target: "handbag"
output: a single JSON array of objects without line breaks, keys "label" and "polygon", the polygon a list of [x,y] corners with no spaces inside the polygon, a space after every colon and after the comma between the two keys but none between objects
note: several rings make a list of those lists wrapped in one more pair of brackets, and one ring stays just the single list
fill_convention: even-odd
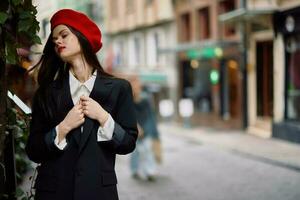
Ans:
[{"label": "handbag", "polygon": [[162,148],[161,141],[158,139],[152,139],[152,147],[155,159],[157,163],[161,164],[162,162]]}]

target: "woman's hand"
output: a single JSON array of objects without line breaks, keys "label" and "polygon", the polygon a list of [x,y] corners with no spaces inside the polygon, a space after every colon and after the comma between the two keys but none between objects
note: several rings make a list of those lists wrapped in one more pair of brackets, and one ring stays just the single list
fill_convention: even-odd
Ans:
[{"label": "woman's hand", "polygon": [[69,111],[69,112],[65,118],[58,126],[58,130],[59,134],[58,133],[59,141],[60,142],[63,138],[67,137],[66,136],[71,130],[76,128],[83,124],[85,119],[84,116],[83,109],[81,104],[80,101]]},{"label": "woman's hand", "polygon": [[138,133],[138,138],[142,139],[143,137],[144,139],[144,131],[142,127],[138,124],[137,123]]},{"label": "woman's hand", "polygon": [[91,98],[86,96],[81,96],[80,99],[83,110],[84,115],[92,119],[97,120],[102,126],[107,120],[109,115],[108,114],[102,107],[100,104]]}]

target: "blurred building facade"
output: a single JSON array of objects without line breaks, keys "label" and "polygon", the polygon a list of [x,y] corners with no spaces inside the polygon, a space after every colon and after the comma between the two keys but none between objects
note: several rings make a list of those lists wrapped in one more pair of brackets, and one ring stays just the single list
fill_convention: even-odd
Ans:
[{"label": "blurred building facade", "polygon": [[[260,0],[184,0],[164,1],[158,5],[156,1],[129,1],[106,1],[107,11],[106,18],[107,32],[111,41],[109,63],[114,70],[121,71],[153,74],[158,73],[167,74],[167,89],[171,88],[175,105],[183,98],[189,98],[193,100],[196,117],[198,112],[202,118],[216,119],[233,128],[244,128],[251,134],[266,138],[273,137],[280,137],[277,132],[290,132],[281,130],[287,129],[286,125],[280,126],[291,118],[296,119],[297,111],[294,105],[295,97],[288,97],[287,83],[291,78],[287,78],[286,55],[285,44],[286,40],[283,31],[273,31],[277,21],[273,20],[279,11],[292,10],[300,4],[296,1],[272,0],[268,1]],[[159,30],[164,36],[157,47],[155,36],[149,36],[153,30]],[[167,8],[168,12],[164,12],[167,18],[158,18],[160,12]],[[158,61],[159,65],[154,62],[158,57],[162,60],[168,60],[164,63]],[[290,95],[297,95],[295,89]],[[163,85],[163,81],[158,84]]]},{"label": "blurred building facade", "polygon": [[142,82],[153,95],[156,105],[160,99],[168,98],[176,102],[177,96],[177,80],[176,59],[175,55],[164,55],[159,53],[159,49],[163,48],[167,48],[176,43],[176,31],[171,0],[141,0],[137,1],[133,0],[120,1],[116,0],[108,0],[105,2],[106,8],[106,27],[107,33],[110,39],[110,45],[106,63],[112,72],[122,74],[138,74]]},{"label": "blurred building facade", "polygon": [[278,10],[274,15],[274,28],[275,32],[274,45],[276,49],[274,52],[275,73],[274,78],[281,77],[273,82],[277,86],[274,98],[278,99],[274,107],[274,111],[275,113],[273,123],[273,136],[291,141],[300,143],[300,76],[300,6],[300,2],[295,0],[291,1],[280,1]]},{"label": "blurred building facade", "polygon": [[220,16],[221,21],[225,24],[232,24],[239,28],[239,31],[241,35],[241,50],[243,57],[241,61],[243,81],[244,98],[243,105],[245,107],[244,112],[244,128],[247,128],[248,132],[264,137],[271,137],[271,128],[274,112],[273,108],[274,104],[274,83],[273,50],[274,49],[273,42],[274,35],[272,18],[277,6],[275,1],[269,1],[269,4],[264,1],[256,1],[248,0],[246,1],[240,1],[240,7],[230,12],[228,12]]},{"label": "blurred building facade", "polygon": [[172,99],[176,108],[180,99],[189,98],[193,100],[195,108],[195,114],[204,112],[204,117],[214,116],[225,124],[231,124],[235,128],[245,128],[248,132],[265,138],[276,137],[300,143],[299,103],[300,91],[299,51],[300,31],[300,2],[296,0],[162,0],[114,0],[98,1],[94,0],[80,1],[39,1],[34,1],[38,8],[38,18],[41,23],[41,30],[40,35],[43,40],[49,35],[49,19],[56,10],[62,8],[71,8],[83,11],[100,24],[103,35],[104,49],[100,50],[101,60],[107,71],[115,73],[138,74],[147,87],[154,95],[156,103],[162,99]]},{"label": "blurred building facade", "polygon": [[218,18],[219,14],[234,10],[239,6],[239,2],[235,0],[226,0],[222,1],[216,0],[177,0],[173,2],[176,15],[176,22],[178,33],[178,45],[169,51],[175,53],[178,58],[178,68],[179,94],[180,98],[189,98],[193,99],[195,110],[195,115],[204,113],[204,117],[210,116],[211,119],[224,120],[223,123],[236,128],[241,128],[242,122],[242,84],[240,60],[242,55],[239,49],[240,43],[240,36],[235,26],[219,23]]},{"label": "blurred building facade", "polygon": [[[243,57],[241,64],[245,66],[245,71],[243,72],[244,82],[245,97],[244,105],[246,106],[244,118],[244,125],[248,132],[265,138],[276,137],[289,140],[295,142],[300,142],[300,131],[298,113],[298,97],[297,80],[300,75],[297,62],[297,41],[293,39],[296,38],[299,33],[300,24],[297,12],[300,2],[295,0],[279,0],[261,1],[255,0],[244,0],[240,2],[241,6],[235,10],[226,13],[219,16],[219,20],[224,24],[231,24],[240,27]],[[292,39],[295,44],[295,45],[290,45]],[[291,46],[293,50],[289,50]]]}]

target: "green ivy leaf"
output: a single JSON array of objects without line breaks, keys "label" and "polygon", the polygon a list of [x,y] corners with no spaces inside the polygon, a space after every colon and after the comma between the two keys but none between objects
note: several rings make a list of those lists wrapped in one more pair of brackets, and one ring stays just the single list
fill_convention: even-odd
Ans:
[{"label": "green ivy leaf", "polygon": [[25,193],[23,190],[18,187],[16,189],[16,195],[14,196],[19,197],[20,197],[24,195]]},{"label": "green ivy leaf", "polygon": [[28,9],[29,10],[31,11],[34,16],[36,16],[37,12],[37,6],[35,6],[31,4],[29,4]]},{"label": "green ivy leaf", "polygon": [[28,19],[23,19],[23,20],[21,19],[18,23],[18,32],[22,32],[23,31],[25,32],[29,30],[32,24],[32,20]]},{"label": "green ivy leaf", "polygon": [[6,63],[11,64],[17,64],[18,56],[17,58],[17,53],[14,43],[13,43],[10,41],[5,41],[5,51],[6,59]]},{"label": "green ivy leaf", "polygon": [[7,21],[8,15],[6,13],[2,12],[0,12],[0,25],[5,23],[6,19]]},{"label": "green ivy leaf", "polygon": [[13,5],[16,6],[22,3],[22,0],[12,0]]},{"label": "green ivy leaf", "polygon": [[34,35],[32,39],[33,42],[38,44],[42,44],[41,39],[36,35]]},{"label": "green ivy leaf", "polygon": [[20,13],[19,17],[20,19],[33,18],[34,17],[31,13],[30,11],[24,11]]}]

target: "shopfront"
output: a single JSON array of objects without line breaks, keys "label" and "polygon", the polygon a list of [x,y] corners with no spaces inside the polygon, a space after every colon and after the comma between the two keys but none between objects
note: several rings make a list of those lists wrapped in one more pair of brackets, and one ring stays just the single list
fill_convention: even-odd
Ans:
[{"label": "shopfront", "polygon": [[294,142],[300,143],[300,6],[283,12],[279,12],[274,15],[274,26],[277,37],[282,37],[284,49],[284,67],[285,71],[284,88],[284,111],[282,122],[273,122],[273,136],[276,137]]},{"label": "shopfront", "polygon": [[207,46],[199,44],[197,47],[192,47],[188,48],[180,46],[175,51],[178,52],[179,64],[178,68],[179,70],[178,76],[179,84],[179,98],[189,98],[193,100],[194,108],[195,120],[201,124],[202,121],[208,123],[204,118],[211,119],[212,125],[217,119],[221,124],[223,123],[234,129],[240,129],[242,126],[242,108],[241,104],[242,98],[242,84],[240,64],[241,54],[239,50],[240,44],[237,42],[230,42],[225,41],[221,42],[214,42]]}]

